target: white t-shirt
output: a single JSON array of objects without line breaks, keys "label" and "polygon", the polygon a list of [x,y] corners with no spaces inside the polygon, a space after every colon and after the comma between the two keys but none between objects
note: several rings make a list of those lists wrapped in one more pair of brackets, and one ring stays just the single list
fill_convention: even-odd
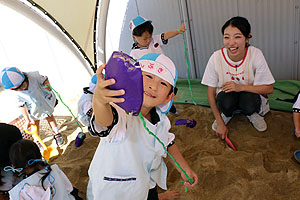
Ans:
[{"label": "white t-shirt", "polygon": [[208,86],[213,87],[217,87],[217,95],[221,90],[222,84],[228,81],[233,81],[238,84],[251,85],[266,85],[273,84],[275,81],[270,70],[261,50],[252,46],[249,46],[245,57],[242,61],[236,62],[233,61],[228,57],[226,48],[221,49],[213,53],[209,60],[204,73],[201,83]]},{"label": "white t-shirt", "polygon": [[[102,137],[92,161],[88,172],[90,180],[87,190],[87,200],[105,199],[116,200],[122,199],[126,200],[137,199],[147,199],[149,189],[154,187],[157,183],[162,189],[166,189],[166,183],[167,169],[163,159],[166,155],[164,148],[155,138],[146,131],[140,118],[137,116],[128,115],[124,110],[117,106],[113,105],[117,112],[118,120],[106,137]],[[166,148],[175,138],[174,134],[168,132],[171,127],[170,122],[166,115],[161,113],[159,109],[155,109],[160,121],[154,125],[145,118],[146,127],[161,140]],[[107,129],[107,127],[101,127],[97,125],[92,116],[91,125],[92,130],[99,132]]]},{"label": "white t-shirt", "polygon": [[164,54],[162,47],[163,45],[167,44],[168,40],[163,40],[162,38],[162,34],[158,35],[156,35],[152,37],[152,40],[149,46],[144,48],[133,48],[130,53],[130,56],[137,60],[138,59],[142,57],[144,55],[151,53],[155,53]]},{"label": "white t-shirt", "polygon": [[297,112],[300,113],[300,97],[299,93],[300,95],[300,91],[297,95],[297,97],[296,101],[293,106],[293,112]]}]

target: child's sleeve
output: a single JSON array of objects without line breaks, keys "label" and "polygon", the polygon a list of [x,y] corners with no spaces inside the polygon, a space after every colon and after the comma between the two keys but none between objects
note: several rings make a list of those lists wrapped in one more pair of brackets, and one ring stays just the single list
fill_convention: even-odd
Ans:
[{"label": "child's sleeve", "polygon": [[165,39],[164,35],[165,37],[165,33],[161,33],[160,37],[162,44],[166,45],[168,43],[168,39]]},{"label": "child's sleeve", "polygon": [[49,79],[48,78],[47,76],[40,75],[40,80],[39,78],[40,84],[44,84],[45,81]]},{"label": "child's sleeve", "polygon": [[299,91],[295,98],[296,100],[293,106],[293,112],[296,112],[300,113],[300,96],[299,98],[300,94],[299,96],[300,92]]},{"label": "child's sleeve", "polygon": [[166,146],[167,147],[169,147],[173,145],[174,143],[175,145],[175,135],[172,133],[168,131],[171,129],[171,124],[167,116],[164,117],[166,117],[165,122],[166,126],[166,130],[168,130],[167,134],[168,138],[168,140]]},{"label": "child's sleeve", "polygon": [[165,40],[164,37],[164,33],[159,34],[161,35],[157,35],[153,36],[153,40],[154,46],[157,42],[159,45],[160,46],[162,46],[167,44],[168,42],[168,40]]},{"label": "child's sleeve", "polygon": [[90,115],[90,114],[92,111],[92,101],[87,101],[85,102],[84,102],[82,106],[83,106],[83,110],[84,114],[89,115]]},{"label": "child's sleeve", "polygon": [[172,133],[168,132],[168,142],[167,147],[169,147],[173,145],[174,143],[175,145],[175,135]]},{"label": "child's sleeve", "polygon": [[103,139],[107,140],[109,142],[118,142],[122,140],[125,136],[126,132],[126,114],[124,110],[114,104],[112,105],[111,105],[113,116],[113,121],[111,125],[107,127],[104,127],[100,126],[96,123],[94,114],[92,115],[90,125],[91,123],[91,126],[90,131],[95,135],[97,135]]},{"label": "child's sleeve", "polygon": [[98,135],[100,137],[107,137],[110,133],[113,128],[118,122],[118,114],[116,110],[112,105],[111,107],[113,115],[113,121],[111,125],[107,127],[99,126],[95,120],[95,115],[93,114],[91,118],[90,125],[91,123],[91,131],[95,134],[93,135]]}]

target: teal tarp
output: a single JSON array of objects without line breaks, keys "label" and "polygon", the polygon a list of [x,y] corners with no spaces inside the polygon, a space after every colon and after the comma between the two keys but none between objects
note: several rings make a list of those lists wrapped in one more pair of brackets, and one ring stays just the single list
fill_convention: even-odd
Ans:
[{"label": "teal tarp", "polygon": [[[289,99],[293,99],[300,89],[300,82],[295,80],[277,80],[274,85],[274,92],[270,95],[268,95],[271,109],[285,111],[292,111],[293,103],[280,100]],[[209,106],[207,95],[207,86],[201,84],[201,79],[190,79],[191,86],[194,102],[198,105]],[[190,92],[188,81],[187,79],[178,79],[177,84],[178,92],[174,99],[174,103],[193,104],[193,101]]]}]

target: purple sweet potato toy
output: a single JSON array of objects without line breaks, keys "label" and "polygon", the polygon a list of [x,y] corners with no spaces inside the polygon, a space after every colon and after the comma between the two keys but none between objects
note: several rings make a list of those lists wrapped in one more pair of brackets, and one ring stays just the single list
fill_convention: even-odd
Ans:
[{"label": "purple sweet potato toy", "polygon": [[139,114],[143,100],[143,83],[142,72],[138,62],[128,55],[122,52],[114,51],[106,65],[105,71],[105,75],[106,79],[111,79],[111,78],[115,79],[116,83],[108,88],[114,90],[125,89],[125,94],[121,96],[126,100],[121,103],[117,103],[117,105],[124,109],[126,112],[131,113],[136,116]]}]

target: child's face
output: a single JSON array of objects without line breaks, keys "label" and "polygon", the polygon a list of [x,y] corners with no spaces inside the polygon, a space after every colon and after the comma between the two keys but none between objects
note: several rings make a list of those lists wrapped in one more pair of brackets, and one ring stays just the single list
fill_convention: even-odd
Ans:
[{"label": "child's face", "polygon": [[143,48],[144,47],[148,47],[150,44],[152,40],[152,34],[151,34],[147,31],[145,32],[140,36],[132,36],[135,41],[137,42],[138,46],[139,47]]},{"label": "child's face", "polygon": [[228,26],[224,31],[224,37],[223,39],[224,45],[227,49],[227,52],[230,59],[234,61],[238,61],[242,60],[245,54],[246,43],[250,40],[244,36],[241,31],[237,28],[232,26]]},{"label": "child's face", "polygon": [[169,102],[174,96],[174,92],[169,95],[169,93],[172,87],[168,82],[162,79],[157,76],[147,72],[143,72],[144,95],[143,107],[154,107],[160,105],[160,104]]}]

